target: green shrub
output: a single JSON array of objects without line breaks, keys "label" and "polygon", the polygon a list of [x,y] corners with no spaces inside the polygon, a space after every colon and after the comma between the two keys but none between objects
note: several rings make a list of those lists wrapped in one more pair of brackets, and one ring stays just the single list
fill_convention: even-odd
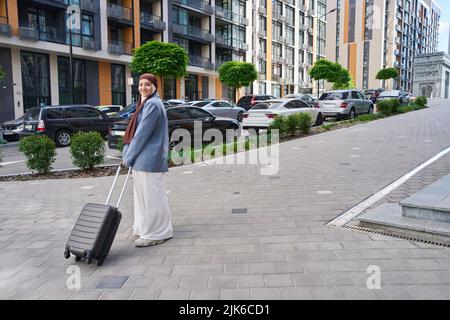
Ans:
[{"label": "green shrub", "polygon": [[377,103],[377,108],[378,112],[380,112],[385,115],[390,115],[398,113],[398,111],[400,107],[400,101],[397,99],[390,99],[386,100],[382,100],[378,102]]},{"label": "green shrub", "polygon": [[360,121],[366,122],[375,120],[381,118],[381,115],[379,114],[366,114],[358,116],[357,120]]},{"label": "green shrub", "polygon": [[118,140],[117,147],[118,150],[122,153],[124,145],[123,143],[123,139],[121,136]]},{"label": "green shrub", "polygon": [[286,122],[287,132],[292,133],[293,133],[299,129],[300,123],[300,119],[299,114],[292,114],[288,116],[287,117],[285,120]]},{"label": "green shrub", "polygon": [[427,105],[428,101],[427,97],[425,96],[420,96],[416,98],[415,104],[419,105],[417,106],[425,107]]},{"label": "green shrub", "polygon": [[100,164],[104,162],[105,149],[103,137],[97,132],[78,132],[72,136],[72,142],[71,140],[70,150],[71,156],[73,160],[73,164],[83,170],[90,169],[88,170],[93,170],[95,166]]},{"label": "green shrub", "polygon": [[56,148],[55,144],[51,139],[45,136],[32,135],[34,136],[30,136],[22,138],[19,144],[19,150],[24,154],[27,159],[26,164],[29,169],[33,171],[34,170],[41,174],[45,174],[49,173],[52,167],[51,166],[56,158]]},{"label": "green shrub", "polygon": [[304,134],[308,134],[310,131],[312,118],[311,118],[310,114],[304,113],[300,113],[299,116],[299,130]]},{"label": "green shrub", "polygon": [[277,116],[279,117],[276,117],[269,127],[268,130],[278,129],[280,134],[284,134],[288,132],[286,117],[282,116]]},{"label": "green shrub", "polygon": [[410,112],[416,110],[416,107],[413,105],[406,105],[408,106],[403,106],[399,108],[398,113],[402,114],[405,113]]}]

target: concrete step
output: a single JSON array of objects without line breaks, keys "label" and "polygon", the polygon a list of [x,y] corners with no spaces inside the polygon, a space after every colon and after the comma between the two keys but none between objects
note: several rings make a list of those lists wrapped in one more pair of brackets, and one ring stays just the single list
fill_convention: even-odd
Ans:
[{"label": "concrete step", "polygon": [[408,217],[432,220],[450,223],[450,175],[448,175],[400,202],[404,216]]},{"label": "concrete step", "polygon": [[450,223],[432,220],[408,217],[402,214],[402,208],[399,204],[393,203],[385,203],[373,209],[370,209],[359,217],[359,226],[378,230],[382,230],[411,237],[427,240],[443,242],[443,243],[450,244]]}]

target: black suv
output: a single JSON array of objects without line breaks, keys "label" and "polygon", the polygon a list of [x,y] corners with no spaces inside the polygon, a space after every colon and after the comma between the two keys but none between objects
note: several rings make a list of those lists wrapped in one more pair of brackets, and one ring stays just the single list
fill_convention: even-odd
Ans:
[{"label": "black suv", "polygon": [[251,108],[258,102],[267,100],[276,99],[275,97],[271,95],[260,94],[258,95],[246,95],[242,97],[241,97],[237,103],[237,107],[239,107],[243,108],[247,111]]},{"label": "black suv", "polygon": [[91,106],[87,105],[70,105],[66,106],[51,106],[30,108],[25,114],[23,124],[23,130],[19,132],[21,136],[37,134],[45,134],[54,141],[58,147],[69,146],[71,138],[70,135],[80,131],[94,131],[99,132],[102,136],[106,137],[108,133],[108,128],[112,123],[121,119],[120,117],[111,117]]}]

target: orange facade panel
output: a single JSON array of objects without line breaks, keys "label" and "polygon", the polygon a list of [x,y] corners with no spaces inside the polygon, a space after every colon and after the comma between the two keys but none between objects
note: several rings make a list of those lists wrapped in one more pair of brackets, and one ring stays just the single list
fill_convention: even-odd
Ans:
[{"label": "orange facade panel", "polygon": [[215,93],[216,97],[221,97],[222,95],[222,84],[220,80],[218,79],[220,78],[216,78],[215,81]]},{"label": "orange facade panel", "polygon": [[12,35],[17,36],[19,36],[19,22],[18,9],[18,5],[17,0],[6,0],[8,1],[7,5],[8,17],[9,25],[11,25]]},{"label": "orange facade panel", "polygon": [[100,104],[103,105],[107,105],[112,103],[111,84],[111,64],[108,62],[104,62],[100,61],[99,64],[99,90]]},{"label": "orange facade panel", "polygon": [[141,42],[140,35],[140,0],[133,0],[134,23],[135,28],[134,29],[134,47],[137,48],[139,47]]},{"label": "orange facade panel", "polygon": [[357,44],[355,43],[351,43],[353,44],[349,44],[348,57],[348,62],[349,70],[351,74],[354,81],[356,81],[357,69]]}]

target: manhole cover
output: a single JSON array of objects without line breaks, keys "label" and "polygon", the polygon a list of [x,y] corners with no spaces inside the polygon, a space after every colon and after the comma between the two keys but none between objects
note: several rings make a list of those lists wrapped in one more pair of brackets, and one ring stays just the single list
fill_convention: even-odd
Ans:
[{"label": "manhole cover", "polygon": [[238,208],[236,209],[232,209],[232,213],[235,214],[240,214],[247,213],[247,208]]},{"label": "manhole cover", "polygon": [[117,289],[122,287],[124,283],[128,280],[129,276],[106,276],[97,284],[96,289]]}]

